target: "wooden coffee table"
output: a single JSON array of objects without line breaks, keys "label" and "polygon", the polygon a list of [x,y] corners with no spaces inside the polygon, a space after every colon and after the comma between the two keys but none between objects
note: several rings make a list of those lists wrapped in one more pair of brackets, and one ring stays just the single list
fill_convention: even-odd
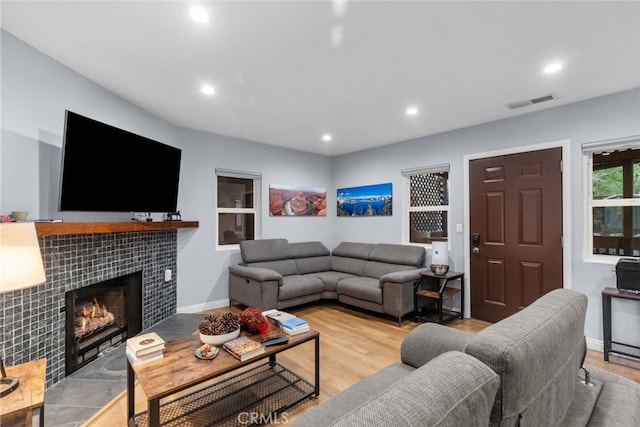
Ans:
[{"label": "wooden coffee table", "polygon": [[[199,360],[193,354],[202,344],[197,335],[188,336],[167,342],[162,359],[135,366],[128,363],[127,375],[128,409],[128,426],[142,426],[179,425],[187,420],[193,425],[239,425],[240,416],[257,417],[265,423],[276,421],[277,414],[309,397],[319,395],[319,332],[312,330],[306,333],[289,337],[289,343],[267,347],[265,353],[244,362],[239,361],[221,348],[217,357],[212,360]],[[315,348],[315,379],[313,385],[277,362],[276,357],[278,353],[314,340]],[[148,400],[148,411],[135,414],[135,381],[136,377]],[[197,387],[204,382],[217,378],[233,372],[218,382]],[[183,391],[178,398],[161,403],[162,399]]]}]

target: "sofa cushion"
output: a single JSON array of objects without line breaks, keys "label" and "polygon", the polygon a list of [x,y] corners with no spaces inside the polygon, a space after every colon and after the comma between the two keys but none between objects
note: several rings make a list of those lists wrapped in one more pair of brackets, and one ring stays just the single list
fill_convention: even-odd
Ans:
[{"label": "sofa cushion", "polygon": [[298,242],[290,243],[289,245],[292,257],[295,258],[306,258],[310,257],[327,256],[331,254],[328,248],[320,242],[314,241],[308,242]]},{"label": "sofa cushion", "polygon": [[502,423],[516,425],[557,425],[563,418],[574,396],[575,379],[581,364],[584,347],[584,322],[587,304],[586,296],[568,289],[557,289],[546,294],[521,311],[488,327],[469,339],[464,351],[488,365],[501,377],[501,387],[496,397],[491,419],[492,424]]},{"label": "sofa cushion", "polygon": [[252,263],[247,265],[251,267],[258,267],[265,268],[273,270],[277,272],[282,276],[297,275],[297,265],[293,259],[284,259],[278,260]]},{"label": "sofa cushion", "polygon": [[405,265],[390,264],[381,262],[373,261],[369,261],[365,264],[362,275],[368,277],[379,279],[386,274],[399,271],[408,270],[415,270],[415,268],[411,266]]},{"label": "sofa cushion", "polygon": [[376,261],[384,263],[406,265],[414,267],[422,267],[425,265],[426,253],[423,247],[404,245],[378,243],[375,246],[369,255],[369,261]]},{"label": "sofa cushion", "polygon": [[342,242],[332,251],[332,255],[340,256],[341,257],[354,258],[364,260],[368,260],[370,254],[376,246],[375,244],[364,243],[346,242]]},{"label": "sofa cushion", "polygon": [[367,261],[365,260],[353,258],[338,256],[332,254],[331,259],[331,270],[339,272],[351,274],[357,276],[362,276]]},{"label": "sofa cushion", "polygon": [[361,276],[363,275],[364,268],[369,255],[375,246],[374,244],[347,242],[342,242],[332,251],[331,266],[331,270]]},{"label": "sofa cushion", "polygon": [[338,294],[350,296],[359,299],[373,302],[377,304],[382,304],[383,300],[383,295],[382,290],[377,279],[366,277],[355,277],[353,278],[347,278],[339,281],[337,287]]},{"label": "sofa cushion", "polygon": [[259,240],[248,240],[240,242],[240,251],[244,263],[252,263],[287,259],[291,257],[290,245],[286,239],[263,239]]},{"label": "sofa cushion", "polygon": [[467,331],[460,330],[436,323],[427,322],[416,327],[406,336],[401,345],[401,361],[406,364],[417,368],[427,363],[439,355],[449,351],[463,351],[473,334]]},{"label": "sofa cushion", "polygon": [[588,419],[590,426],[640,426],[640,384],[628,378],[594,367],[586,366],[590,373],[593,386],[588,387],[581,383],[577,384],[576,397],[575,401],[583,398],[585,394],[593,393],[592,389],[601,389],[595,405],[584,409],[583,414],[577,414],[576,408],[572,407],[561,425],[566,426],[578,425],[571,421],[581,415],[591,415]]},{"label": "sofa cushion", "polygon": [[286,300],[300,297],[312,294],[319,294],[323,291],[324,286],[321,280],[315,277],[307,275],[304,276],[296,275],[283,277],[283,284],[279,289],[279,300]]},{"label": "sofa cushion", "polygon": [[408,375],[400,382],[367,401],[336,422],[333,426],[369,426],[373,425],[396,426],[484,426],[488,424],[494,397],[499,386],[498,376],[486,366],[477,360],[460,352],[450,352],[439,356]]},{"label": "sofa cushion", "polygon": [[602,390],[602,382],[595,380],[590,380],[589,385],[585,385],[582,381],[584,376],[577,374],[575,379],[576,383],[574,397],[562,422],[558,424],[564,427],[583,427],[587,426]]},{"label": "sofa cushion", "polygon": [[314,257],[298,259],[294,260],[296,265],[298,274],[306,274],[327,271],[331,270],[331,256],[322,256],[320,257]]},{"label": "sofa cushion", "polygon": [[401,363],[395,363],[385,367],[369,377],[364,378],[325,402],[308,410],[293,420],[292,425],[301,427],[318,426],[326,426],[330,425],[343,416],[347,414],[374,396],[379,394],[394,384],[401,382],[405,377],[414,371],[414,369]]},{"label": "sofa cushion", "polygon": [[309,275],[319,278],[323,282],[325,291],[336,291],[338,282],[343,279],[350,278],[359,277],[352,274],[335,271],[318,271],[320,272],[309,273]]},{"label": "sofa cushion", "polygon": [[305,274],[325,271],[329,271],[331,268],[331,264],[330,251],[320,242],[299,242],[295,243],[291,243],[290,248],[297,267],[298,274]]}]

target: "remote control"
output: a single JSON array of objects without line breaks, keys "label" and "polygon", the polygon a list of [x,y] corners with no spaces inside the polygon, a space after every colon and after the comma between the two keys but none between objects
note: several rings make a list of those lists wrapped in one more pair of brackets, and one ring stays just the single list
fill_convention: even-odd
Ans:
[{"label": "remote control", "polygon": [[278,335],[271,335],[266,337],[262,339],[262,344],[265,346],[269,346],[286,343],[288,342],[288,337],[284,335],[280,334],[276,334]]}]

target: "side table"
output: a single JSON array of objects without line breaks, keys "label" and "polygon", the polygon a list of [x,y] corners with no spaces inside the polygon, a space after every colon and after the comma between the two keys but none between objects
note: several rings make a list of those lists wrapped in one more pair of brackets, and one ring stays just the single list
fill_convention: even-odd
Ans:
[{"label": "side table", "polygon": [[40,427],[44,427],[44,399],[46,368],[46,358],[18,365],[5,367],[8,376],[19,378],[19,384],[17,388],[10,393],[0,398],[0,425],[5,426],[21,426],[32,427],[33,409],[39,409],[39,423]]},{"label": "side table", "polygon": [[[602,294],[603,320],[603,345],[604,361],[609,363],[609,353],[614,353],[632,357],[636,359],[640,359],[640,347],[615,341],[612,340],[611,304],[612,298],[618,298],[630,300],[640,301],[640,295],[629,292],[622,292],[616,288],[607,287],[603,289]],[[619,350],[613,348],[613,344],[636,350],[635,354]]]},{"label": "side table", "polygon": [[[457,318],[463,319],[464,307],[464,273],[451,271],[445,274],[436,274],[430,271],[424,271],[416,282],[414,292],[414,317],[416,322],[422,322],[437,321],[440,325]],[[460,295],[460,312],[443,309],[443,300],[458,294]],[[420,314],[421,308],[419,304],[420,297],[435,300],[437,305],[435,312],[432,310],[427,312],[422,317]],[[460,288],[448,287],[449,283],[455,280],[460,280]]]}]

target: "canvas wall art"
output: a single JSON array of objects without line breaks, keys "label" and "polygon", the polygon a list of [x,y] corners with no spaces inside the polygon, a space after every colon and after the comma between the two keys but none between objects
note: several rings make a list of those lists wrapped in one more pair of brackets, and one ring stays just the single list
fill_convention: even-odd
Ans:
[{"label": "canvas wall art", "polygon": [[326,189],[322,188],[305,187],[301,187],[282,185],[270,185],[269,190],[269,210],[270,216],[326,216]]},{"label": "canvas wall art", "polygon": [[337,189],[337,216],[350,216],[354,217],[361,216],[388,216],[392,215],[392,183],[384,183],[364,186],[344,188]]}]

